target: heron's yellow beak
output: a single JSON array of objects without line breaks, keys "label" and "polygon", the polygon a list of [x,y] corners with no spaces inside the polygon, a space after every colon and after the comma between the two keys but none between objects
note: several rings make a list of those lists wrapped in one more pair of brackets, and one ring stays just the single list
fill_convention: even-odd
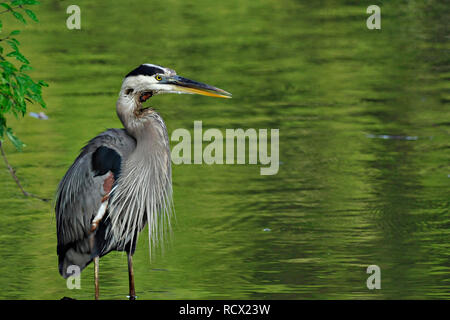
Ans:
[{"label": "heron's yellow beak", "polygon": [[232,94],[219,88],[195,81],[178,76],[173,76],[167,79],[166,78],[166,83],[176,87],[176,90],[182,93],[186,93],[197,94],[214,97],[223,98],[231,98]]},{"label": "heron's yellow beak", "polygon": [[203,89],[192,88],[186,87],[179,87],[178,90],[183,91],[188,93],[197,94],[214,97],[223,98],[231,98],[231,94],[227,95],[220,93],[211,92]]}]

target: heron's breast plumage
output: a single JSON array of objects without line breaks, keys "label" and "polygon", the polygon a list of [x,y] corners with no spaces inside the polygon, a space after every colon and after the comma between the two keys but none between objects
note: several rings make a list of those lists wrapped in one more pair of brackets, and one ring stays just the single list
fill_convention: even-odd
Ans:
[{"label": "heron's breast plumage", "polygon": [[171,170],[170,151],[167,130],[162,120],[159,116],[151,120],[148,126],[145,126],[143,132],[138,133],[136,137],[137,143],[134,151],[123,162],[121,175],[112,191],[111,196],[108,219],[110,219],[111,224],[109,235],[119,247],[131,242],[135,242],[139,231],[143,229],[147,222],[149,226],[149,238],[154,245],[165,233],[172,210],[172,193]]}]

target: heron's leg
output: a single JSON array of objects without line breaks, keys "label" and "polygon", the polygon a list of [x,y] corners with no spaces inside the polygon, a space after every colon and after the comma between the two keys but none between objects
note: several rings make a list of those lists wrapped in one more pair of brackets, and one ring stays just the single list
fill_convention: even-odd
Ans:
[{"label": "heron's leg", "polygon": [[136,298],[134,280],[134,275],[132,263],[132,253],[130,252],[128,252],[128,265],[129,283],[129,299],[131,300],[135,300]]},{"label": "heron's leg", "polygon": [[98,300],[99,298],[99,258],[98,256],[94,258],[94,272],[95,290],[95,300]]}]

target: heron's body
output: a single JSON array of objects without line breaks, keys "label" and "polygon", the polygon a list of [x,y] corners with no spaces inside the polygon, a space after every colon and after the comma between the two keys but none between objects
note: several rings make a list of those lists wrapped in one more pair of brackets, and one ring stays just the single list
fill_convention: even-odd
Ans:
[{"label": "heron's body", "polygon": [[[164,192],[167,197],[171,195],[170,157],[167,134],[164,126],[163,145],[154,145],[155,141],[151,141],[151,133],[148,139],[137,140],[128,134],[125,129],[110,129],[100,134],[90,141],[84,148],[61,182],[56,207],[58,214],[58,241],[59,271],[64,278],[68,277],[67,268],[71,265],[78,265],[81,270],[97,256],[101,257],[112,250],[129,251],[134,252],[137,233],[129,234],[125,241],[115,238],[111,232],[111,221],[108,217],[110,209],[101,221],[95,233],[90,233],[92,220],[97,213],[99,205],[104,197],[111,191],[113,185],[117,188],[113,192],[120,195],[111,195],[110,208],[120,209],[119,203],[142,203],[143,207],[137,208],[133,217],[140,218],[134,220],[136,223],[135,230],[139,231],[144,227],[147,220],[145,209],[147,199],[153,199],[159,208],[165,200],[154,196],[151,187],[153,179],[160,175],[166,180]],[[158,154],[163,154],[166,161],[156,161],[156,166],[151,170],[144,170]],[[71,183],[70,178],[75,175],[86,177],[78,183]],[[131,189],[147,184],[147,189],[137,190]],[[147,176],[142,172],[154,171],[152,175]],[[85,212],[83,216],[78,216],[76,212]],[[137,166],[142,170],[133,170]],[[132,183],[121,183],[123,181]]]},{"label": "heron's body", "polygon": [[[143,107],[142,103],[155,94],[167,92],[172,93],[197,93],[214,96],[228,97],[230,95],[222,90],[177,76],[173,70],[153,65],[142,65],[125,76],[116,106],[117,113],[125,129],[110,129],[93,138],[82,150],[59,184],[55,209],[56,213],[59,267],[60,274],[65,278],[71,275],[69,267],[75,265],[82,270],[93,260],[98,262],[98,258],[113,250],[126,251],[129,257],[130,297],[134,298],[134,285],[131,258],[134,252],[138,235],[145,225],[149,224],[149,237],[154,243],[164,235],[164,228],[170,220],[172,198],[171,167],[169,143],[167,129],[160,115],[152,109]],[[96,267],[96,289],[98,289],[98,276]]]}]

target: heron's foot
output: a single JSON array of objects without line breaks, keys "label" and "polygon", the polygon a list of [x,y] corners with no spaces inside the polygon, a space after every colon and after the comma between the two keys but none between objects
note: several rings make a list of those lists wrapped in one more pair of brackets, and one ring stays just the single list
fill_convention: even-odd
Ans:
[{"label": "heron's foot", "polygon": [[130,301],[132,300],[134,300],[132,301],[137,300],[138,297],[135,295],[128,295],[127,297]]}]

